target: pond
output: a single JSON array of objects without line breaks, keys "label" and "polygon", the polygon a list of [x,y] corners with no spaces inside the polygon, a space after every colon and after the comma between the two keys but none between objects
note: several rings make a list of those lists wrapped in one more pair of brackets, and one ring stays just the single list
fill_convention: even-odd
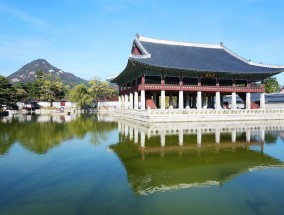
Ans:
[{"label": "pond", "polygon": [[152,124],[98,115],[50,116],[24,115],[11,118],[2,118],[0,124],[0,215],[17,214],[75,214],[211,214],[282,214],[284,198],[284,121],[263,122],[191,123]]}]

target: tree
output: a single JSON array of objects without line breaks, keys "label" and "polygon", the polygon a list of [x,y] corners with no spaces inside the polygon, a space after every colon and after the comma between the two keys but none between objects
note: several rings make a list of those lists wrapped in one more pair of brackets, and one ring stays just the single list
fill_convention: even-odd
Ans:
[{"label": "tree", "polygon": [[115,89],[110,86],[108,82],[103,82],[98,79],[94,79],[89,82],[90,87],[89,90],[89,91],[91,95],[94,102],[97,103],[100,101],[105,101],[111,99],[112,99],[118,96],[118,90]]},{"label": "tree", "polygon": [[29,95],[27,90],[27,86],[24,84],[22,83],[24,82],[20,82],[20,83],[14,86],[16,91],[17,99],[17,101],[23,101],[27,99]]},{"label": "tree", "polygon": [[53,101],[63,99],[67,93],[67,90],[70,89],[61,82],[59,77],[55,77],[57,78],[54,80],[52,79],[52,75],[50,74],[43,74],[43,79],[41,80],[40,93],[40,98],[41,100],[45,100],[50,102],[51,106]]},{"label": "tree", "polygon": [[78,103],[77,104],[77,108],[81,109],[85,107],[84,106],[93,104],[92,103],[92,98],[89,92],[87,87],[83,84],[78,84],[80,85],[77,85],[70,91],[69,96],[70,101]]},{"label": "tree", "polygon": [[10,83],[8,79],[3,76],[0,75],[0,111],[4,105],[5,105],[10,108],[15,108],[16,106],[16,92],[14,88]]},{"label": "tree", "polygon": [[277,92],[280,88],[280,86],[276,78],[275,77],[272,77],[268,78],[264,80],[265,88],[265,92],[268,93],[272,93]]}]

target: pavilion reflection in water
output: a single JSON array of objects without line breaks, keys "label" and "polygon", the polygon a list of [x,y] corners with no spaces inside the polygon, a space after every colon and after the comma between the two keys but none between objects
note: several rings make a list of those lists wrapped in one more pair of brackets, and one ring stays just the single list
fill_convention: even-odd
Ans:
[{"label": "pavilion reflection in water", "polygon": [[180,189],[192,187],[220,186],[228,180],[240,174],[254,169],[283,166],[283,162],[276,159],[264,153],[264,146],[266,135],[271,135],[270,131],[283,131],[284,127],[279,123],[269,124],[266,122],[229,124],[221,123],[200,124],[196,123],[160,124],[151,124],[132,121],[118,121],[119,137],[119,143],[110,147],[115,152],[122,162],[127,172],[129,181],[134,192],[139,195],[162,191]]}]

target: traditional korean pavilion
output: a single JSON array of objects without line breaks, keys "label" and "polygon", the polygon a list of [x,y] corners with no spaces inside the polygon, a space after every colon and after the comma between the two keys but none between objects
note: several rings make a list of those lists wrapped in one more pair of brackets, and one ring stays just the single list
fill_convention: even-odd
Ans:
[{"label": "traditional korean pavilion", "polygon": [[[265,104],[264,85],[263,80],[284,71],[284,66],[272,65],[257,63],[245,59],[239,56],[224,46],[223,43],[217,44],[204,44],[163,40],[144,37],[136,34],[126,68],[117,76],[110,81],[119,86],[120,100],[124,109],[159,109],[164,110],[167,108],[189,109],[190,108],[198,109],[207,108],[220,109],[225,108],[223,101],[223,96],[228,95],[232,95],[232,102],[231,106],[226,108],[236,109],[236,95],[243,99],[246,109],[250,109],[265,108]],[[259,105],[251,101],[251,93],[260,93],[260,101]],[[168,96],[168,103],[166,107],[166,98]],[[176,104],[173,105],[174,97]]]}]

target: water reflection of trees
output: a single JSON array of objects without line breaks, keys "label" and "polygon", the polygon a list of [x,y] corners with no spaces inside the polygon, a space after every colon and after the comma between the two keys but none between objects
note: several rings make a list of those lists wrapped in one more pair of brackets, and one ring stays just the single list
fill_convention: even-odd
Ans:
[{"label": "water reflection of trees", "polygon": [[116,123],[106,122],[98,122],[96,115],[80,115],[70,122],[63,122],[61,123],[53,121],[51,116],[50,121],[46,122],[37,122],[35,117],[32,118],[32,120],[28,121],[17,118],[12,120],[7,123],[0,123],[0,154],[6,154],[11,146],[15,143],[20,143],[21,145],[29,150],[39,154],[45,153],[49,150],[58,145],[65,140],[74,138],[78,138],[83,139],[89,132],[90,136],[90,142],[94,144],[99,144],[101,139],[105,139],[108,132],[116,128]]}]

